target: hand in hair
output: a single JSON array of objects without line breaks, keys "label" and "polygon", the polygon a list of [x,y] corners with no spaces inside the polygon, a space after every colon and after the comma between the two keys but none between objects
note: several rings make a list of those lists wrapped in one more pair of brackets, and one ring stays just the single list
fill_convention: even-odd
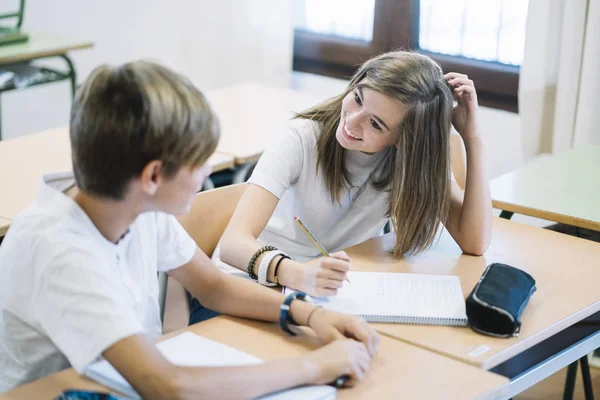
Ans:
[{"label": "hand in hair", "polygon": [[477,116],[478,104],[477,95],[473,81],[469,79],[467,75],[451,72],[444,75],[444,77],[453,91],[453,95],[458,104],[454,107],[453,114],[453,118],[452,122],[454,127],[461,136],[465,142],[479,135],[477,125]]}]

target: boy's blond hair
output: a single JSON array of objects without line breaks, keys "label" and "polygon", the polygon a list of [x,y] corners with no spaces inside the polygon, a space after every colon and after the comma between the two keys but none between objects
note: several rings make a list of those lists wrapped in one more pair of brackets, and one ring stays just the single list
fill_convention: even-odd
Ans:
[{"label": "boy's blond hair", "polygon": [[73,168],[76,181],[80,190],[99,197],[120,200],[124,198],[130,181],[138,176],[150,161],[159,159],[162,163],[162,174],[168,179],[172,177],[183,167],[195,167],[204,163],[215,150],[220,135],[218,121],[201,92],[186,78],[154,62],[136,61],[118,67],[103,65],[94,70],[79,89],[71,109],[70,130]]}]

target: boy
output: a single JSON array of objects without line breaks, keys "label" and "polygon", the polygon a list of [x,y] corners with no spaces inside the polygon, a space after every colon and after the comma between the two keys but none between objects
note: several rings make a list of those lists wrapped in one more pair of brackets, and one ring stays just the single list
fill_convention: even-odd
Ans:
[{"label": "boy", "polygon": [[161,333],[158,305],[157,271],[165,271],[208,307],[225,314],[276,322],[285,296],[247,281],[218,272],[171,214],[185,214],[210,170],[204,164],[216,147],[219,135],[218,123],[202,94],[185,78],[157,64],[140,61],[118,67],[102,66],[94,70],[79,90],[71,110],[70,130],[74,173],[44,176],[37,199],[15,219],[0,249],[0,392],[71,366],[80,372],[102,354],[132,385],[143,398],[222,398],[246,398],[302,384],[331,382],[341,375],[350,374],[350,385],[361,379],[378,345],[379,337],[363,320],[323,310],[301,301],[291,301],[290,315],[295,324],[309,324],[327,345],[307,355],[248,367],[216,368],[177,367],[169,363],[155,347],[151,338]]}]

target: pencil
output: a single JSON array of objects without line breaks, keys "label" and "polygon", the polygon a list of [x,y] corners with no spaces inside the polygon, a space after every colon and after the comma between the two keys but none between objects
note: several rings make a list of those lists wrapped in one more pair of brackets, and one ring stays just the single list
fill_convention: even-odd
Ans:
[{"label": "pencil", "polygon": [[[320,244],[316,238],[308,229],[297,216],[294,218],[303,231],[309,238],[321,253],[324,257],[331,257],[327,250],[322,246]],[[347,277],[346,280],[349,283],[351,283],[349,279]]]}]

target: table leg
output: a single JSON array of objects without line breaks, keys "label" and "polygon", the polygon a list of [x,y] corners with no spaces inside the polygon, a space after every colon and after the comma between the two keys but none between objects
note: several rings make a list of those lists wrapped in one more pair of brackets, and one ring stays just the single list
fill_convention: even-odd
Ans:
[{"label": "table leg", "polygon": [[594,400],[593,389],[591,379],[590,369],[587,356],[585,356],[580,359],[580,362],[582,373],[583,382],[585,397],[586,400]]},{"label": "table leg", "polygon": [[563,396],[563,400],[572,400],[574,392],[578,364],[576,360],[568,366]]}]

